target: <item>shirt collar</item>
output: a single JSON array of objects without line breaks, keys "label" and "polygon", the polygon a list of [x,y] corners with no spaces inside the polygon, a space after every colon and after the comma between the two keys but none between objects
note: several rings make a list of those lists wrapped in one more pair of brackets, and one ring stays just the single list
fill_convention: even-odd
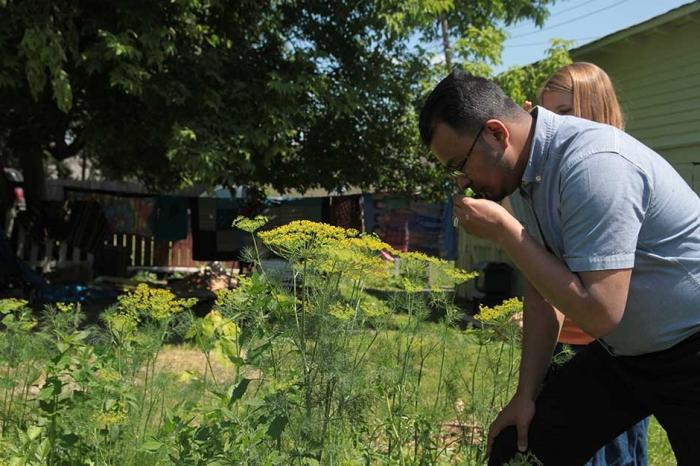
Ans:
[{"label": "shirt collar", "polygon": [[533,109],[531,113],[535,120],[535,128],[532,137],[531,146],[528,163],[522,176],[521,185],[523,188],[532,183],[537,183],[541,182],[546,162],[548,158],[550,144],[556,125],[556,115],[543,107],[538,106]]}]

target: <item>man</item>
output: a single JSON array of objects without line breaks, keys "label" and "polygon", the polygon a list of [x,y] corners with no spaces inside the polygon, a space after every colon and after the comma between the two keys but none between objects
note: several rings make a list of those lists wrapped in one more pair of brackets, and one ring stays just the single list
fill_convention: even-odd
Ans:
[{"label": "man", "polygon": [[[488,438],[491,464],[504,464],[518,451],[532,451],[545,465],[583,465],[597,449],[649,414],[654,414],[666,430],[679,464],[696,464],[700,455],[700,199],[664,159],[635,139],[612,127],[573,117],[557,115],[539,107],[530,114],[520,108],[492,82],[455,70],[432,91],[422,110],[419,121],[422,140],[455,177],[460,189],[473,188],[483,199],[455,196],[455,219],[467,232],[493,240],[502,246],[530,283],[524,297],[524,328],[521,366],[517,391],[492,424]],[[598,341],[578,355],[540,391],[565,314]],[[516,219],[496,202],[518,190],[524,208]]]}]

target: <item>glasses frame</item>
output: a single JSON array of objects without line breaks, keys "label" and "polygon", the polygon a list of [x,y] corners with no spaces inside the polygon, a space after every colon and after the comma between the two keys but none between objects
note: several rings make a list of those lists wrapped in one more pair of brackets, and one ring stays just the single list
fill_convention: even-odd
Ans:
[{"label": "glasses frame", "polygon": [[446,167],[449,172],[449,174],[452,178],[456,178],[460,176],[464,176],[465,174],[463,170],[476,145],[476,144],[486,126],[482,124],[480,128],[476,134],[476,136],[473,142],[466,155],[458,165],[457,167],[452,168]]}]

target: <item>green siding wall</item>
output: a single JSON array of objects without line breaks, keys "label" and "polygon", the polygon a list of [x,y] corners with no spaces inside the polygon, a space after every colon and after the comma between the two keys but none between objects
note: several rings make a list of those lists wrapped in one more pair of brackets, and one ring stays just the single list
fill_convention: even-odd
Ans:
[{"label": "green siding wall", "polygon": [[693,180],[693,163],[700,163],[700,52],[698,48],[700,44],[700,14],[695,13],[684,18],[632,36],[588,52],[572,53],[573,60],[593,62],[608,72],[615,84],[627,121],[626,130],[631,134],[667,158],[696,190],[700,187],[700,179]]}]

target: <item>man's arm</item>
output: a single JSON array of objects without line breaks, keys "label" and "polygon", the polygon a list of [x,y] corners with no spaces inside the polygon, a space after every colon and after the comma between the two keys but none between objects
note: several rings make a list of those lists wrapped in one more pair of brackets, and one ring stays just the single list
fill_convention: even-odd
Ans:
[{"label": "man's arm", "polygon": [[556,308],[561,310],[591,336],[598,338],[610,333],[619,323],[622,318],[627,300],[632,269],[607,270],[572,273],[563,262],[547,251],[527,233],[520,223],[508,214],[503,222],[503,228],[498,236],[499,242],[520,270],[539,293],[543,297]]},{"label": "man's arm", "polygon": [[631,275],[631,268],[572,273],[566,264],[548,251],[526,232],[525,228],[501,206],[489,200],[455,197],[455,214],[459,219],[459,224],[469,232],[478,236],[491,239],[502,246],[517,267],[542,297],[555,308],[560,310],[569,317],[587,333],[596,339],[610,333],[619,323],[625,310]]},{"label": "man's arm", "polygon": [[524,302],[523,325],[522,353],[517,394],[534,400],[539,392],[539,388],[550,364],[552,355],[565,317],[550,304],[528,283],[525,291]]},{"label": "man's arm", "polygon": [[525,291],[524,302],[522,354],[520,366],[518,388],[512,399],[504,408],[490,427],[488,435],[488,444],[487,448],[490,453],[492,442],[504,428],[510,425],[516,425],[519,450],[525,451],[527,447],[528,429],[535,412],[535,400],[542,382],[549,366],[554,348],[556,344],[564,317],[554,308],[528,283]]}]

